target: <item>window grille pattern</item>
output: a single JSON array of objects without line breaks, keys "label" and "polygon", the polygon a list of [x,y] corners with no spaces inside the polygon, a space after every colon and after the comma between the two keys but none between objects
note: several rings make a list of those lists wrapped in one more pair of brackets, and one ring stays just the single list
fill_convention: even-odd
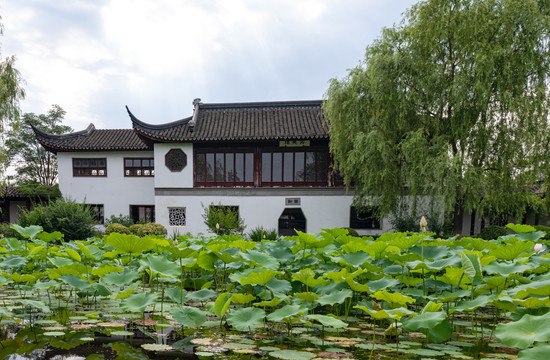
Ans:
[{"label": "window grille pattern", "polygon": [[94,176],[103,177],[107,177],[106,158],[73,158],[73,176],[78,177],[89,177],[87,176],[96,177]]},{"label": "window grille pattern", "polygon": [[130,177],[134,176],[141,177],[154,176],[154,158],[124,158],[124,172],[125,176]]},{"label": "window grille pattern", "polygon": [[185,208],[169,208],[169,225],[172,226],[185,226],[186,224],[186,217]]}]

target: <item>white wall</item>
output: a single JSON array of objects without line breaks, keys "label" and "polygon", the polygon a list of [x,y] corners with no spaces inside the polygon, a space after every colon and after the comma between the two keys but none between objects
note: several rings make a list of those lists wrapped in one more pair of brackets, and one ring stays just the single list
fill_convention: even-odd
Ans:
[{"label": "white wall", "polygon": [[[155,188],[193,188],[193,149],[192,144],[178,144],[176,143],[166,144],[154,143],[155,175]],[[187,166],[180,172],[173,172],[168,169],[165,164],[165,157],[167,152],[172,149],[180,149],[187,155]]]},{"label": "white wall", "polygon": [[[285,208],[285,201],[286,196],[266,196],[246,195],[247,190],[253,193],[253,189],[242,189],[243,196],[157,196],[155,206],[157,221],[161,223],[168,229],[169,233],[177,232],[181,234],[191,233],[193,235],[203,234],[210,235],[202,217],[204,211],[201,203],[205,206],[212,204],[230,205],[239,206],[239,212],[246,225],[245,233],[262,226],[266,229],[277,229],[279,218]],[[314,196],[291,196],[300,198],[301,204],[297,206],[286,206],[290,208],[301,208],[306,218],[306,231],[310,233],[320,232],[324,228],[349,227],[350,206],[354,197],[346,195],[338,195],[328,196],[316,195]],[[177,227],[169,225],[168,212],[169,207],[182,207],[186,209],[186,226]],[[357,230],[361,235],[376,234],[392,231],[390,222],[387,218],[382,220],[382,230]]]},{"label": "white wall", "polygon": [[[154,177],[125,177],[123,158],[128,157],[152,157],[154,152],[82,152],[74,153],[58,152],[59,187],[63,196],[78,202],[85,202],[89,204],[103,204],[105,217],[122,214],[129,215],[129,205],[154,205],[155,201],[154,194]],[[73,158],[107,158],[107,177],[73,177]],[[160,166],[155,163],[155,167]]]}]

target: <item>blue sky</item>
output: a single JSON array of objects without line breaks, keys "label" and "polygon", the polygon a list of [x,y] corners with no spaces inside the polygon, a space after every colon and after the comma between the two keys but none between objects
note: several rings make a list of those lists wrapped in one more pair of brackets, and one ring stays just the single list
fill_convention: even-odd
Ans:
[{"label": "blue sky", "polygon": [[193,98],[201,98],[205,103],[321,99],[326,91],[329,79],[342,77],[363,58],[366,46],[380,35],[382,28],[392,26],[401,20],[403,12],[416,1],[408,0],[125,0],[0,0],[0,14],[5,27],[4,36],[0,38],[2,57],[14,55],[18,58],[17,66],[26,82],[27,98],[20,104],[23,112],[46,113],[52,104],[58,104],[68,112],[64,123],[79,131],[92,122],[99,128],[130,128],[130,121],[123,106],[127,105],[139,119],[152,123],[164,123],[191,116]]}]

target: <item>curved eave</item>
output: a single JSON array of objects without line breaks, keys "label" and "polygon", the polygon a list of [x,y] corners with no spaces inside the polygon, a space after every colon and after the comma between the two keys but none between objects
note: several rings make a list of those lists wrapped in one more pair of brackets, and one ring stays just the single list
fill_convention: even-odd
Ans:
[{"label": "curved eave", "polygon": [[133,129],[147,130],[155,132],[156,131],[161,131],[169,129],[176,127],[185,126],[190,121],[192,117],[190,117],[163,124],[152,124],[146,123],[138,119],[130,110],[127,105],[126,108],[132,122]]},{"label": "curved eave", "polygon": [[53,134],[47,133],[39,129],[29,122],[29,124],[34,132],[37,139],[41,139],[45,141],[61,141],[65,140],[72,139],[84,136],[89,136],[95,129],[94,123],[90,123],[86,129],[79,131],[66,134]]}]

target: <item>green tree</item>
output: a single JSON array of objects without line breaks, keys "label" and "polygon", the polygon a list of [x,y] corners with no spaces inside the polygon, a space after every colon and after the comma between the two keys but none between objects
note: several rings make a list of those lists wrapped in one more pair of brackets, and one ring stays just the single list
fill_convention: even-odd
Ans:
[{"label": "green tree", "polygon": [[37,141],[31,125],[41,130],[51,134],[61,134],[72,131],[71,127],[61,124],[66,112],[59,105],[53,105],[51,109],[45,114],[37,115],[33,113],[25,113],[20,124],[11,124],[6,134],[5,147],[7,158],[10,164],[15,166],[16,174],[16,180],[25,183],[32,182],[44,185],[54,185],[57,181],[57,159],[56,155],[44,149]]},{"label": "green tree", "polygon": [[461,210],[474,211],[478,214],[519,216],[536,202],[532,189],[541,187],[541,180],[549,181],[550,130],[548,113],[549,103],[550,58],[549,54],[550,4],[549,0],[429,0],[419,2],[408,10],[400,24],[383,30],[381,36],[366,49],[366,58],[343,79],[331,79],[323,109],[330,123],[331,151],[347,185],[353,180],[358,203],[376,203],[384,215],[400,208],[403,202],[410,202],[415,209],[421,196],[429,196],[457,218]]}]

